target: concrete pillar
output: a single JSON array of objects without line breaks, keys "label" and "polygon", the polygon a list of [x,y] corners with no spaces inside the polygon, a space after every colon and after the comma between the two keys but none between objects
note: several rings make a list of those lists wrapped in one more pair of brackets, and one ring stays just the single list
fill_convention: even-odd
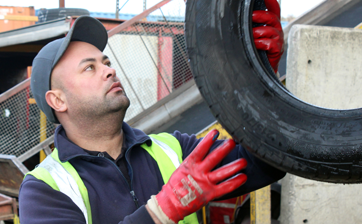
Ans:
[{"label": "concrete pillar", "polygon": [[[296,96],[303,101],[326,108],[347,109],[362,107],[362,31],[353,29],[299,25],[295,25],[289,33],[289,44],[287,64],[287,88]],[[301,224],[306,223],[310,224],[333,223],[362,223],[362,217],[360,213],[362,209],[362,185],[357,184],[351,185],[332,184],[314,181],[288,174],[282,181],[282,195],[280,224]]]}]

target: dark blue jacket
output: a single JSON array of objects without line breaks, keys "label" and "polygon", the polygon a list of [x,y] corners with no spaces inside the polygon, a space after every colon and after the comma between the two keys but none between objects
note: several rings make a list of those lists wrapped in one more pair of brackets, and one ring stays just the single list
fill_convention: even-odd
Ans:
[{"label": "dark blue jacket", "polygon": [[[150,138],[140,130],[134,129],[124,123],[123,128],[127,145],[126,158],[131,182],[130,186],[116,164],[112,161],[103,157],[92,156],[69,140],[66,136],[64,129],[60,125],[55,131],[55,145],[59,152],[59,157],[62,162],[69,161],[78,172],[88,190],[92,214],[93,224],[103,223],[108,224],[125,223],[145,224],[153,222],[144,206],[151,195],[156,195],[161,189],[164,184],[156,162],[140,145],[144,143],[152,144]],[[48,185],[28,174],[21,186],[19,200],[20,220],[21,224],[60,224],[69,223],[76,224],[85,223],[84,216],[78,207],[64,194],[54,190]],[[283,177],[286,174],[266,164],[255,157],[239,145],[223,161],[221,165],[226,164],[238,158],[245,158],[248,162],[248,167],[243,171],[248,177],[248,181],[229,197],[242,195],[270,184]],[[183,160],[188,156],[200,141],[193,135],[182,134],[176,130],[173,134],[179,141],[183,151]],[[223,141],[217,141],[212,148],[214,149]]]}]

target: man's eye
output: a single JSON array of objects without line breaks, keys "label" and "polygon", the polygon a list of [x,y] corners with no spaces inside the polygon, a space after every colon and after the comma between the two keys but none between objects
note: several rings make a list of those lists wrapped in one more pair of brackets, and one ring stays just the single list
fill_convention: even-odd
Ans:
[{"label": "man's eye", "polygon": [[92,65],[90,65],[86,67],[85,71],[90,71],[94,70],[94,66]]},{"label": "man's eye", "polygon": [[106,63],[107,66],[110,67],[111,67],[111,62]]}]

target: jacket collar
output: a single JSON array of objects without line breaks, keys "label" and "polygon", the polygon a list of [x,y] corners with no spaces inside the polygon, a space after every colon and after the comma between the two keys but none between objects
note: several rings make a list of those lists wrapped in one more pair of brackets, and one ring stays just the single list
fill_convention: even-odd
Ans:
[{"label": "jacket collar", "polygon": [[[54,146],[58,149],[59,157],[60,161],[65,162],[75,157],[89,155],[85,150],[74,143],[67,138],[66,133],[61,124],[55,130]],[[149,147],[152,143],[152,142],[148,135],[140,130],[130,127],[127,123],[123,122],[122,128],[127,145],[128,146],[127,151],[134,146],[139,145],[146,143]]]}]

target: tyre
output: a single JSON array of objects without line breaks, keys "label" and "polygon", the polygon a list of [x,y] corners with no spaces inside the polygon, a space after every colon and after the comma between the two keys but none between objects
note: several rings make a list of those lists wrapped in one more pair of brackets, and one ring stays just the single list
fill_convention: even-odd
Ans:
[{"label": "tyre", "polygon": [[306,178],[320,181],[336,183],[360,183],[362,179],[362,109],[346,110],[335,110],[322,108],[314,106],[300,100],[287,91],[263,63],[253,43],[252,33],[251,14],[254,4],[254,0],[221,0],[217,1],[203,0],[187,1],[185,36],[193,75],[202,95],[209,106],[213,114],[228,132],[249,151],[264,161],[284,171]]},{"label": "tyre", "polygon": [[37,16],[38,16],[38,21],[39,23],[53,20],[66,17],[69,16],[75,16],[90,15],[89,11],[85,9],[75,8],[56,8],[52,9],[40,9]]}]

